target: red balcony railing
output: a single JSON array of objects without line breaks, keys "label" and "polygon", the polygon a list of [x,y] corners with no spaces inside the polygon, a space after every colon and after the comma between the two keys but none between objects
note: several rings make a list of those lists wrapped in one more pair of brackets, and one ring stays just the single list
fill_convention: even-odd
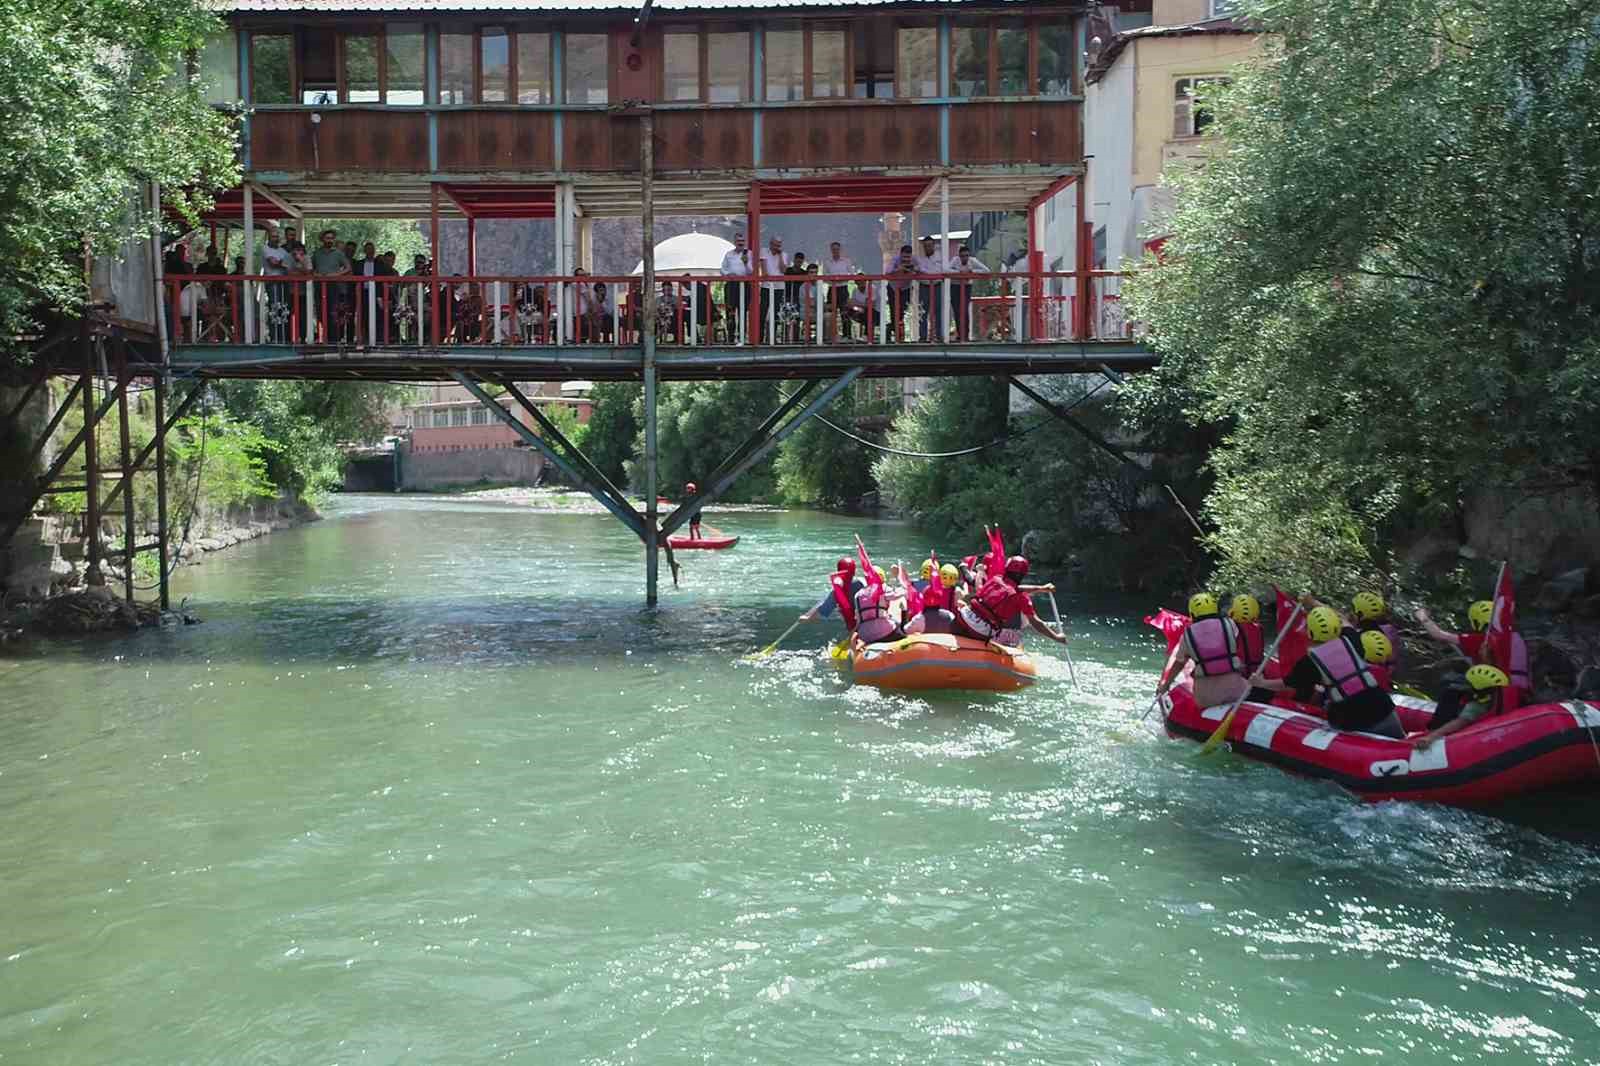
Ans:
[{"label": "red balcony railing", "polygon": [[[639,276],[443,276],[415,277],[180,275],[165,279],[169,335],[176,346],[231,345],[377,347],[636,345],[641,341],[643,295]],[[659,277],[655,324],[658,345],[891,345],[1105,341],[1129,338],[1133,330],[1121,311],[1121,273],[1108,271],[983,274],[794,275],[735,278],[712,275]]]}]

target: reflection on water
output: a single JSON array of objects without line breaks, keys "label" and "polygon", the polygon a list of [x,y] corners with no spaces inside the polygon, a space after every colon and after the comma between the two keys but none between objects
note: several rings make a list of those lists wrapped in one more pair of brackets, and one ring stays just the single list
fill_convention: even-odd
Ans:
[{"label": "reflection on water", "polygon": [[1205,762],[1138,719],[1159,665],[1158,641],[1135,622],[1145,605],[1061,601],[1072,616],[1078,689],[1053,647],[1041,650],[1041,684],[1018,696],[897,695],[856,687],[820,652],[834,631],[807,626],[777,655],[745,659],[825,591],[820,579],[859,529],[877,555],[918,563],[927,548],[904,527],[797,513],[728,516],[738,549],[685,557],[685,587],[644,611],[640,551],[614,521],[444,500],[341,499],[337,518],[249,543],[178,578],[205,623],[113,644],[62,643],[46,657],[0,660],[0,797],[9,830],[0,846],[0,1063],[326,1062],[1334,1062],[1403,1057],[1408,1062],[1596,1060],[1599,861],[1574,804],[1530,806],[1518,822],[1447,809],[1360,805],[1328,787],[1227,757]]}]

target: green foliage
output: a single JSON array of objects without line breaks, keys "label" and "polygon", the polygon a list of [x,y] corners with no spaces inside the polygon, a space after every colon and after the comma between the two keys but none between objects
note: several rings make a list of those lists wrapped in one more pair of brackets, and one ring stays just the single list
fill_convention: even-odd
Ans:
[{"label": "green foliage", "polygon": [[[877,487],[872,475],[871,454],[866,448],[814,418],[806,422],[780,445],[775,469],[779,495],[785,503],[817,505],[834,509],[851,508]],[[874,395],[874,387],[888,384],[883,382],[858,383],[856,388],[848,389],[820,414],[832,424],[866,437],[872,431],[861,422],[876,415],[887,421],[889,411],[899,408],[900,390],[894,387],[892,408]]]},{"label": "green foliage", "polygon": [[146,180],[160,181],[172,202],[191,211],[204,205],[212,192],[237,183],[236,119],[204,104],[199,85],[186,78],[186,57],[221,25],[199,0],[156,0],[135,4],[98,0],[62,4],[35,0],[15,0],[0,7],[0,193],[0,359],[22,358],[21,336],[38,327],[43,317],[76,311],[87,294],[81,255],[86,244],[95,254],[111,256],[124,241],[149,233],[154,223],[147,205],[136,204],[136,190]]},{"label": "green foliage", "polygon": [[[722,382],[676,382],[663,385],[658,392],[658,485],[663,495],[673,495],[685,482],[702,480],[782,402],[776,382]],[[772,500],[776,493],[774,458],[770,455],[740,478],[724,498],[731,502]],[[643,484],[642,471],[633,460],[626,464],[634,485]],[[634,416],[643,425],[642,400]]]},{"label": "green foliage", "polygon": [[403,403],[410,393],[407,386],[364,383],[285,381],[230,381],[217,386],[227,410],[236,420],[254,425],[274,447],[263,452],[268,476],[274,484],[295,492],[309,502],[340,484],[343,464],[342,444],[374,443],[388,431],[387,408]]},{"label": "green foliage", "polygon": [[1218,483],[1207,504],[1224,584],[1277,580],[1340,594],[1400,570],[1387,547],[1422,532],[1459,527],[1462,499],[1479,490],[1515,496],[1600,484],[1600,441],[1591,424],[1600,389],[1600,253],[1592,237],[1600,225],[1600,37],[1600,0],[1352,0],[1280,0],[1256,12],[1278,43],[1214,102],[1228,148],[1180,178],[1167,260],[1128,287],[1132,316],[1148,325],[1165,363],[1129,390],[1130,424],[1145,428],[1180,416],[1222,435],[1211,461]]},{"label": "green foliage", "polygon": [[590,394],[593,404],[590,419],[584,430],[585,452],[591,460],[614,484],[623,485],[627,478],[626,464],[634,457],[640,426],[636,412],[641,401],[642,386],[627,382],[600,382],[595,385]]},{"label": "green foliage", "polygon": [[[169,440],[169,449],[183,477],[188,478],[198,468],[200,480],[198,493],[189,492],[202,506],[221,507],[275,496],[277,491],[269,475],[270,460],[284,451],[282,446],[269,438],[255,425],[219,411],[181,419]],[[187,504],[187,498],[180,497],[181,504]]]},{"label": "green foliage", "polygon": [[301,240],[310,248],[316,248],[320,231],[331,228],[337,231],[339,244],[354,240],[359,256],[365,243],[372,242],[379,254],[391,251],[396,253],[395,269],[402,274],[411,269],[415,255],[428,255],[427,241],[418,223],[408,220],[376,219],[313,219],[307,218],[301,232]]}]

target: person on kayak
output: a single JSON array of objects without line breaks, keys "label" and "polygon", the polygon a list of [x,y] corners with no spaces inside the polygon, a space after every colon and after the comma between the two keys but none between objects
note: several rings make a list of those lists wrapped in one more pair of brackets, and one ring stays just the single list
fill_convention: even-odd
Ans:
[{"label": "person on kayak", "polygon": [[[702,540],[702,510],[697,506],[688,519],[689,531],[690,540]],[[697,485],[692,481],[685,484],[684,492],[686,500],[693,499],[698,492]]]},{"label": "person on kayak", "polygon": [[1067,643],[1065,636],[1057,633],[1037,618],[1031,599],[1031,591],[1054,591],[1054,586],[1021,586],[1020,582],[1028,574],[1029,562],[1024,556],[1014,555],[1005,560],[1003,574],[985,576],[981,586],[956,612],[954,632],[959,635],[996,644],[1006,627],[1006,622],[1016,616],[1019,621],[1017,634],[1020,638],[1020,619],[1025,617],[1035,630],[1061,644]]},{"label": "person on kayak", "polygon": [[848,634],[856,628],[854,609],[854,598],[857,591],[865,585],[865,581],[856,575],[856,562],[848,557],[841,557],[837,563],[835,572],[830,575],[830,591],[817,604],[799,616],[800,621],[809,622],[831,616],[837,607]]},{"label": "person on kayak", "polygon": [[1505,709],[1505,697],[1511,685],[1510,677],[1498,668],[1485,664],[1477,664],[1467,670],[1464,679],[1475,698],[1441,721],[1438,710],[1429,723],[1429,729],[1411,740],[1412,748],[1419,750],[1429,747],[1434,741],[1464,729],[1490,715],[1499,713]]},{"label": "person on kayak", "polygon": [[1392,654],[1390,665],[1393,670],[1400,670],[1403,659],[1404,647],[1401,632],[1392,619],[1384,599],[1376,592],[1365,591],[1355,594],[1352,603],[1352,610],[1358,629],[1362,632],[1374,631],[1382,633],[1390,643]]},{"label": "person on kayak", "polygon": [[1220,614],[1217,596],[1202,590],[1191,596],[1188,605],[1192,620],[1181,636],[1165,681],[1158,687],[1157,694],[1164,695],[1187,663],[1193,663],[1193,692],[1196,703],[1202,708],[1232,703],[1248,693],[1239,627],[1234,619]]},{"label": "person on kayak", "polygon": [[1361,642],[1361,634],[1332,608],[1317,603],[1306,615],[1306,627],[1313,645],[1302,659],[1293,665],[1283,679],[1266,679],[1258,672],[1248,679],[1251,686],[1277,692],[1292,690],[1298,702],[1309,703],[1318,687],[1323,691],[1329,724],[1340,730],[1370,732],[1403,740],[1405,732],[1395,714],[1392,699],[1374,675]]},{"label": "person on kayak", "polygon": [[[1480,600],[1470,604],[1468,618],[1473,631],[1469,633],[1450,633],[1438,626],[1424,607],[1417,611],[1416,618],[1431,639],[1455,647],[1475,663],[1493,665],[1486,632],[1493,616],[1494,604],[1489,600]],[[1531,695],[1528,648],[1520,632],[1513,630],[1511,634],[1510,669],[1505,671],[1509,682],[1500,698],[1508,710],[1521,706]],[[1453,717],[1470,690],[1457,685],[1440,694],[1437,714],[1448,709]]]}]

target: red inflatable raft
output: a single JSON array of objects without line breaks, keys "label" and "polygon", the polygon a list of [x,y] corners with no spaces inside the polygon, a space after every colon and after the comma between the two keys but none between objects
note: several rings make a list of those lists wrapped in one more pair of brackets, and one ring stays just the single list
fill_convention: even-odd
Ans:
[{"label": "red inflatable raft", "polygon": [[717,550],[727,549],[736,545],[740,538],[736,536],[703,537],[699,539],[678,535],[668,537],[668,545],[675,550],[687,550],[694,549]]},{"label": "red inflatable raft", "polygon": [[[1226,736],[1234,752],[1304,775],[1331,780],[1367,801],[1400,800],[1480,807],[1550,788],[1584,782],[1600,782],[1600,704],[1574,701],[1534,705],[1490,717],[1417,751],[1407,741],[1331,728],[1320,710],[1285,699],[1282,704],[1242,703]],[[1186,679],[1160,700],[1168,733],[1202,741],[1217,729],[1228,705],[1199,710]],[[1431,702],[1395,695],[1397,714],[1412,733],[1425,728],[1434,708]]]},{"label": "red inflatable raft", "polygon": [[1019,648],[1012,648],[952,635],[918,634],[891,643],[858,645],[850,653],[855,682],[886,689],[907,690],[952,690],[1015,691],[1033,684],[1038,674],[1032,660]]}]

